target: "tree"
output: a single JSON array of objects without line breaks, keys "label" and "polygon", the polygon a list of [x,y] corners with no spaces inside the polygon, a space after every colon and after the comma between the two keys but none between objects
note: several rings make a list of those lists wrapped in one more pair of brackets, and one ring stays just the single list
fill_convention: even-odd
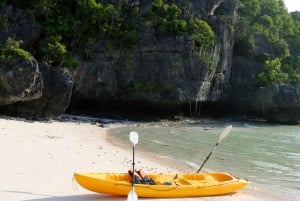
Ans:
[{"label": "tree", "polygon": [[258,78],[261,83],[261,84],[266,85],[274,83],[282,83],[286,82],[288,78],[288,74],[281,71],[281,62],[280,58],[274,58],[276,59],[266,61],[264,66],[265,72],[260,73],[258,74]]}]

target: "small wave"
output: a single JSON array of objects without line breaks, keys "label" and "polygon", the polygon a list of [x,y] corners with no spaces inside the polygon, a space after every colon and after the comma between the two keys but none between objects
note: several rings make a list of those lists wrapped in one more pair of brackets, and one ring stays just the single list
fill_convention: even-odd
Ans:
[{"label": "small wave", "polygon": [[170,160],[174,160],[174,159],[165,155],[161,155],[158,157]]},{"label": "small wave", "polygon": [[166,146],[171,146],[171,144],[165,143],[161,141],[155,140],[151,140],[151,142],[161,145]]},{"label": "small wave", "polygon": [[287,153],[287,158],[291,159],[295,159],[300,160],[300,153],[294,153],[291,152]]},{"label": "small wave", "polygon": [[274,173],[282,173],[284,171],[291,171],[291,168],[281,165],[273,163],[260,161],[255,161],[254,163],[259,166],[264,167],[266,171]]},{"label": "small wave", "polygon": [[193,162],[189,161],[184,161],[184,163],[193,168],[199,168],[199,165]]},{"label": "small wave", "polygon": [[247,123],[243,123],[243,126],[247,128],[255,128],[255,126],[250,125]]}]

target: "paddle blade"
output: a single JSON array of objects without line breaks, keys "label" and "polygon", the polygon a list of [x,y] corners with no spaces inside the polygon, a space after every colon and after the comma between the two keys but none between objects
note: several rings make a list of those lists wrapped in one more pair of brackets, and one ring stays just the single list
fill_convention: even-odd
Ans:
[{"label": "paddle blade", "polygon": [[198,173],[200,172],[204,165],[208,160],[212,154],[216,149],[219,144],[222,140],[223,139],[228,135],[232,128],[232,125],[230,125],[226,127],[225,128],[220,135],[218,141],[213,148],[209,154],[201,165],[197,172]]},{"label": "paddle blade", "polygon": [[230,125],[226,127],[222,132],[219,138],[218,142],[219,144],[222,140],[223,139],[228,135],[232,128],[232,125]]},{"label": "paddle blade", "polygon": [[137,195],[133,189],[128,195],[127,200],[128,201],[138,201],[138,199]]},{"label": "paddle blade", "polygon": [[130,141],[134,144],[132,145],[136,145],[138,142],[138,133],[134,131],[131,131],[129,135]]}]

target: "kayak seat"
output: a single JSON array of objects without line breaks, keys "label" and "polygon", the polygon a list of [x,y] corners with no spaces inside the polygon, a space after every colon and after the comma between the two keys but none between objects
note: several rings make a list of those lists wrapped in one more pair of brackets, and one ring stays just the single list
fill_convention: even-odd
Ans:
[{"label": "kayak seat", "polygon": [[[129,170],[128,171],[128,172],[132,178],[134,177],[134,183],[139,184],[145,184],[156,185],[156,183],[153,179],[148,177],[144,172],[142,169],[138,170],[133,173],[133,170],[131,169]],[[131,180],[133,181],[133,179]]]},{"label": "kayak seat", "polygon": [[129,170],[128,171],[128,172],[131,177],[131,182],[134,182],[136,184],[142,184],[143,183],[143,179],[141,178],[137,172],[133,172],[133,170],[131,169]]}]

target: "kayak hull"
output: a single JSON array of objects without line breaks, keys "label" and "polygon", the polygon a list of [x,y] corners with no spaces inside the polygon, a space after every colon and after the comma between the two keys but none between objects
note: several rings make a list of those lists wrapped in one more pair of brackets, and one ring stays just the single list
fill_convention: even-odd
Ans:
[{"label": "kayak hull", "polygon": [[[145,184],[135,184],[134,189],[138,196],[139,197],[175,198],[184,197],[195,197],[208,196],[221,195],[233,193],[244,188],[250,183],[246,180],[237,178],[227,173],[221,172],[212,172],[210,173],[201,173],[193,174],[195,173],[177,174],[147,174],[148,177],[153,179],[156,183],[155,185]],[[75,173],[74,176],[77,182],[84,188],[91,191],[99,193],[123,196],[127,196],[132,189],[131,176],[127,173]]]}]

